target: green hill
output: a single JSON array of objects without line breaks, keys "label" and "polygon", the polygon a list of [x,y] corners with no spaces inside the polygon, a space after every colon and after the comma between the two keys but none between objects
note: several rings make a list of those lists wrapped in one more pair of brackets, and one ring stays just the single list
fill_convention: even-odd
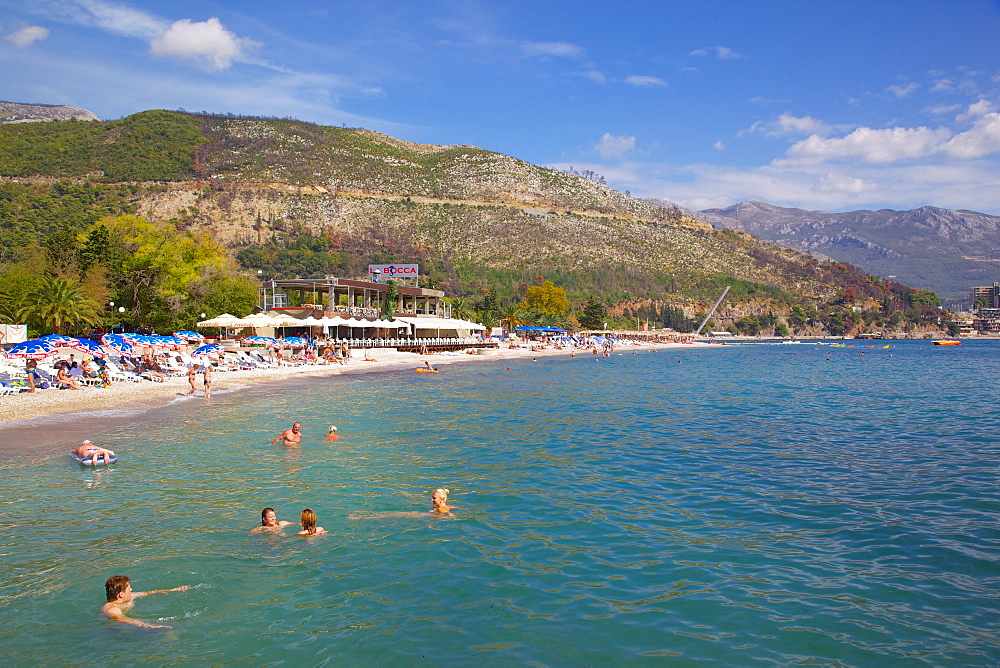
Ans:
[{"label": "green hill", "polygon": [[722,312],[735,320],[802,311],[821,329],[834,312],[868,311],[870,323],[913,307],[912,291],[904,286],[879,280],[844,264],[818,264],[803,255],[731,230],[713,231],[708,224],[630,197],[584,178],[532,165],[511,157],[470,146],[433,146],[410,143],[363,129],[324,127],[293,120],[194,115],[180,112],[148,111],[115,121],[61,121],[0,126],[0,241],[9,253],[66,232],[82,234],[103,215],[133,213],[176,230],[209,232],[249,270],[270,276],[363,275],[368,262],[420,262],[425,285],[441,286],[450,295],[480,301],[487,292],[500,303],[518,301],[527,287],[546,279],[567,290],[575,311],[591,298],[607,304],[612,315],[649,317],[656,323],[671,306],[691,316],[710,305],[724,284],[734,285]]}]

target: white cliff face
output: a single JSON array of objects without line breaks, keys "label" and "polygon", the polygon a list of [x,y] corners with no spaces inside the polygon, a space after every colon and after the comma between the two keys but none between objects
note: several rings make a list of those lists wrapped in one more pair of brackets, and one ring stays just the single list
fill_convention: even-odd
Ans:
[{"label": "white cliff face", "polygon": [[17,123],[75,119],[83,121],[97,121],[101,120],[96,114],[81,108],[63,105],[29,104],[0,101],[0,123]]}]

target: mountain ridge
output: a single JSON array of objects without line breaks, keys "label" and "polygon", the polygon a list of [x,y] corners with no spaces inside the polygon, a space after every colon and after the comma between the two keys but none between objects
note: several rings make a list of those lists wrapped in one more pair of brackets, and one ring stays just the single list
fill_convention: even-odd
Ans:
[{"label": "mountain ridge", "polygon": [[[871,210],[863,209],[839,213],[783,207],[752,200],[728,207],[682,212],[711,224],[715,228],[728,228],[744,231],[777,244],[854,264],[880,276],[893,277],[909,285],[932,290],[953,303],[965,299],[973,285],[993,284],[1000,272],[1000,217],[965,209],[954,210],[928,205],[905,211],[887,209]],[[664,200],[646,199],[668,209],[673,204]]]}]

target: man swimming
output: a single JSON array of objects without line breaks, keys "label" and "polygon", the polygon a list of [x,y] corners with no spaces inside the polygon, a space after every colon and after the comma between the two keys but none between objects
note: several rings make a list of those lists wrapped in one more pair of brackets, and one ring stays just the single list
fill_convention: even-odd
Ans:
[{"label": "man swimming", "polygon": [[101,612],[114,621],[121,622],[144,628],[161,628],[170,629],[170,626],[153,624],[139,620],[129,618],[125,616],[124,611],[132,609],[134,599],[153,594],[189,590],[190,586],[183,586],[172,589],[160,590],[145,592],[133,592],[129,578],[124,575],[116,575],[109,578],[105,585],[106,589],[107,603],[102,606]]},{"label": "man swimming", "polygon": [[113,451],[95,445],[89,440],[84,440],[83,443],[70,451],[71,453],[76,455],[83,459],[93,459],[102,458],[107,462],[112,457],[116,456]]},{"label": "man swimming", "polygon": [[326,439],[331,440],[335,440],[342,437],[337,434],[337,427],[332,425],[329,428],[328,434],[326,435]]},{"label": "man swimming", "polygon": [[251,530],[251,533],[267,531],[272,531],[279,530],[287,526],[297,525],[296,523],[288,521],[281,521],[277,520],[275,510],[270,507],[265,507],[262,512],[261,517],[261,525]]},{"label": "man swimming", "polygon": [[283,445],[287,446],[292,445],[296,445],[300,443],[302,435],[300,429],[300,422],[295,422],[290,429],[285,430],[278,438],[271,442],[272,445],[279,441],[283,441]]}]

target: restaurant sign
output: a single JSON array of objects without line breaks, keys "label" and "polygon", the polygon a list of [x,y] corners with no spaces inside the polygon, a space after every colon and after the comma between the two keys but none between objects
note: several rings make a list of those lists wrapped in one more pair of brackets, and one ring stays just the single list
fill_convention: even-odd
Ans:
[{"label": "restaurant sign", "polygon": [[[374,279],[383,280],[401,278],[415,278],[419,276],[419,264],[370,264],[368,267],[368,274]],[[378,274],[375,273],[378,269]]]}]

